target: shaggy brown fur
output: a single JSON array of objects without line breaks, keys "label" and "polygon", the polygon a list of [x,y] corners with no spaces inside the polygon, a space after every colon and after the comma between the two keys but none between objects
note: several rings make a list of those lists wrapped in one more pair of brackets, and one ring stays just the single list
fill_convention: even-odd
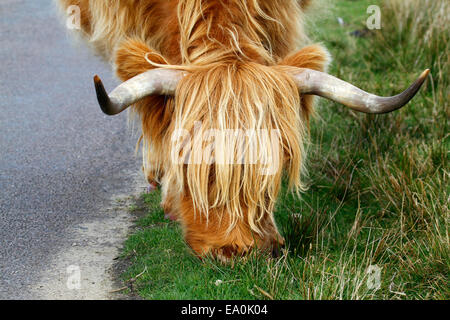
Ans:
[{"label": "shaggy brown fur", "polygon": [[[142,120],[144,169],[149,180],[161,183],[163,194],[163,207],[166,213],[176,217],[184,227],[186,241],[199,256],[210,253],[225,257],[246,252],[254,247],[266,250],[284,242],[277,230],[272,213],[280,188],[283,171],[287,173],[291,187],[297,190],[302,188],[300,177],[304,157],[303,144],[306,137],[308,119],[313,107],[312,97],[299,95],[297,87],[287,73],[291,66],[323,71],[328,61],[328,54],[321,46],[313,45],[294,52],[306,37],[302,29],[302,11],[310,1],[278,0],[88,0],[58,0],[63,8],[73,4],[79,5],[82,12],[82,27],[85,37],[94,48],[113,64],[120,79],[126,80],[155,67],[179,68],[187,72],[178,87],[175,97],[147,97],[132,107]],[[226,161],[241,150],[243,142],[228,138],[216,138],[215,152],[205,154],[203,160],[197,163],[179,164],[171,161],[172,136],[177,129],[182,129],[194,136],[199,127],[204,131],[214,129],[223,132],[227,130],[279,130],[279,135],[275,136],[275,149],[260,135],[244,141],[243,163],[235,164]],[[251,161],[255,153],[270,162],[280,164],[272,174],[260,174],[268,165]],[[207,148],[209,141],[192,142],[194,146]]]}]

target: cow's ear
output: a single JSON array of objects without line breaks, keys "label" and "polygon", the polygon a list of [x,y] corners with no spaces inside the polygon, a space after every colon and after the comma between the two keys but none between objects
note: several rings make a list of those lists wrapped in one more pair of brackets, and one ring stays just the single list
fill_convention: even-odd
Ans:
[{"label": "cow's ear", "polygon": [[282,60],[278,65],[286,65],[301,68],[306,68],[324,72],[326,72],[329,64],[331,61],[331,57],[328,51],[322,46],[318,44],[307,46],[295,53]]},{"label": "cow's ear", "polygon": [[151,49],[142,41],[135,39],[129,39],[122,42],[116,49],[114,61],[117,76],[123,81],[128,80],[144,72],[156,68],[147,60],[149,60],[157,64],[166,64],[165,59],[160,55]]},{"label": "cow's ear", "polygon": [[311,4],[311,0],[298,0],[301,8],[304,10],[308,8]]}]

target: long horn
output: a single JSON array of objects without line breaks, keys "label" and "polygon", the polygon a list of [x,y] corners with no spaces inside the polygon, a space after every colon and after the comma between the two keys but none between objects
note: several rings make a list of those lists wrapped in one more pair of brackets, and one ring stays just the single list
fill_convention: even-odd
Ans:
[{"label": "long horn", "polygon": [[98,101],[103,112],[108,115],[115,115],[120,113],[136,102],[150,95],[174,95],[178,84],[183,75],[181,71],[165,69],[152,69],[128,80],[121,84],[108,95],[100,78],[96,75],[94,80]]},{"label": "long horn", "polygon": [[325,73],[309,69],[299,68],[294,73],[294,79],[298,86],[301,93],[308,94],[317,95],[342,104],[347,106],[354,110],[365,113],[378,114],[388,113],[396,110],[407,104],[417,93],[430,73],[429,69],[425,70],[420,76],[407,90],[400,94],[392,97],[380,97],[366,92],[344,81]]}]

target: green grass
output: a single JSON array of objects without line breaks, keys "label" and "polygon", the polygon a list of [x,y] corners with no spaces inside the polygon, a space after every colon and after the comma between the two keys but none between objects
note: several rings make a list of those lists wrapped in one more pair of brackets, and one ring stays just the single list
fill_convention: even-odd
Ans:
[{"label": "green grass", "polygon": [[[448,21],[437,22],[430,14],[439,10],[432,6],[444,5],[446,0],[434,1],[419,11],[413,5],[424,2],[418,0],[364,1],[339,0],[330,10],[319,9],[310,26],[310,36],[326,45],[335,59],[330,72],[367,90],[382,95],[391,95],[405,89],[424,68],[432,68],[433,78],[409,106],[392,114],[376,116],[358,114],[342,106],[326,101],[320,101],[316,118],[311,125],[311,138],[308,154],[309,189],[300,199],[284,190],[280,197],[275,214],[280,230],[286,239],[289,251],[278,260],[254,254],[226,265],[208,259],[200,260],[193,256],[183,241],[178,224],[164,220],[158,193],[142,196],[142,208],[146,213],[138,222],[138,230],[127,240],[123,257],[131,260],[131,266],[123,275],[124,282],[133,279],[133,290],[147,299],[449,299],[449,257],[448,162],[450,146],[448,135],[449,104],[449,42]],[[364,28],[367,6],[378,3],[382,6],[383,28],[364,38],[350,37],[349,32]],[[380,289],[370,288],[368,270],[373,264],[381,268]],[[346,23],[344,27],[337,25],[336,16],[342,17]]]}]

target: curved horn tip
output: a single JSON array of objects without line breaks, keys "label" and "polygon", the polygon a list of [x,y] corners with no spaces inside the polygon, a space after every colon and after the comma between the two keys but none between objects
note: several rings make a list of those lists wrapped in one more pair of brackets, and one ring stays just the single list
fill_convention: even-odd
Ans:
[{"label": "curved horn tip", "polygon": [[430,69],[426,69],[420,76],[419,78],[425,80],[427,78],[431,71]]},{"label": "curved horn tip", "polygon": [[[95,75],[93,79],[94,81],[95,86],[97,93],[100,93],[100,91],[104,91],[104,88],[101,78],[97,75]],[[102,88],[103,90],[101,90]]]},{"label": "curved horn tip", "polygon": [[388,113],[397,110],[401,108],[407,104],[414,98],[421,88],[425,82],[427,78],[430,73],[430,69],[425,69],[413,84],[406,90],[402,93],[395,97],[385,98],[385,100],[393,100],[384,103],[386,108],[380,111],[374,113],[381,113],[379,114]]},{"label": "curved horn tip", "polygon": [[116,113],[112,111],[110,106],[111,104],[109,97],[99,76],[95,74],[94,79],[94,81],[97,98],[98,102],[103,113],[107,114],[108,115],[115,115]]},{"label": "curved horn tip", "polygon": [[95,75],[93,79],[94,79],[94,83],[97,84],[102,82],[99,76],[97,75]]}]

